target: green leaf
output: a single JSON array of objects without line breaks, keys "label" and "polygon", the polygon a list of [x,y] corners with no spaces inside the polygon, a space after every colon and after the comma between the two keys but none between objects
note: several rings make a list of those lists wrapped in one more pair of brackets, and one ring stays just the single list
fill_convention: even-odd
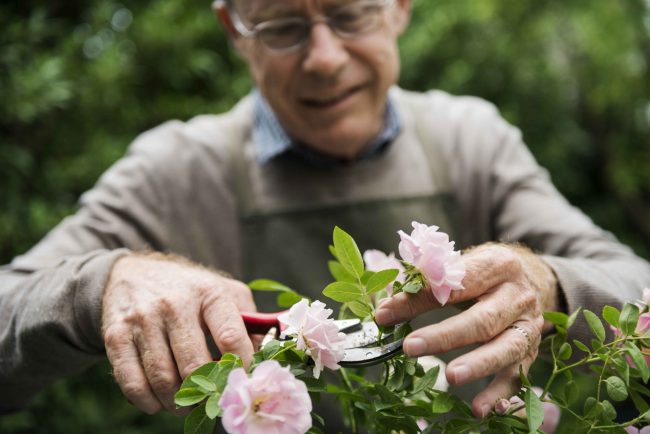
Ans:
[{"label": "green leaf", "polygon": [[544,418],[543,405],[539,398],[532,389],[526,389],[524,396],[524,400],[526,412],[529,431],[531,433],[536,433],[538,428],[540,427],[543,422]]},{"label": "green leaf", "polygon": [[430,389],[435,383],[438,377],[440,369],[440,366],[434,366],[433,368],[429,369],[421,379],[417,382],[415,387],[412,393],[415,394],[419,393],[427,389]]},{"label": "green leaf", "polygon": [[190,406],[198,403],[204,400],[209,394],[197,388],[191,387],[180,389],[175,395],[174,400],[175,404],[181,407]]},{"label": "green leaf", "polygon": [[414,281],[412,281],[407,283],[401,287],[402,291],[409,293],[418,293],[423,287],[422,283],[418,280]]},{"label": "green leaf", "polygon": [[440,392],[435,398],[432,403],[432,412],[436,414],[440,414],[447,413],[454,407],[454,400],[453,396],[448,393],[444,392]]},{"label": "green leaf", "polygon": [[199,367],[186,377],[181,385],[180,389],[187,388],[191,388],[195,386],[195,383],[192,382],[190,378],[195,375],[199,375],[204,376],[213,380],[215,379],[218,372],[220,368],[219,366],[219,362],[209,362]]},{"label": "green leaf", "polygon": [[372,314],[372,307],[366,303],[361,301],[353,301],[348,303],[348,307],[356,316],[360,318],[364,318]]},{"label": "green leaf", "polygon": [[209,378],[205,376],[201,375],[192,375],[190,378],[191,381],[202,389],[207,392],[216,392],[216,384]]},{"label": "green leaf", "polygon": [[557,354],[557,357],[561,360],[566,360],[570,358],[572,354],[572,348],[570,344],[566,342],[564,342],[561,346]]},{"label": "green leaf", "polygon": [[626,399],[628,395],[627,389],[625,384],[623,380],[616,376],[610,376],[605,380],[607,392],[611,399],[615,401],[622,401]]},{"label": "green leaf", "polygon": [[364,272],[364,265],[362,257],[357,245],[353,238],[348,234],[337,226],[333,230],[333,238],[336,256],[343,267],[348,271],[360,279]]},{"label": "green leaf", "polygon": [[261,291],[282,292],[296,292],[292,290],[292,289],[285,285],[276,281],[268,279],[257,279],[248,283],[248,286],[253,290]]},{"label": "green leaf", "polygon": [[597,400],[593,397],[588,397],[585,401],[584,407],[583,411],[586,419],[594,419],[598,417],[604,410],[603,405]]},{"label": "green leaf", "polygon": [[363,297],[362,289],[358,286],[347,282],[335,282],[330,284],[323,290],[323,294],[328,297],[336,301],[343,302],[347,302],[356,301]]},{"label": "green leaf", "polygon": [[221,393],[215,393],[210,396],[206,402],[205,410],[206,414],[210,419],[214,419],[222,415],[222,410],[219,405],[219,401],[221,397]]},{"label": "green leaf", "polygon": [[395,269],[388,269],[386,270],[378,271],[371,277],[366,285],[367,290],[367,294],[371,294],[379,291],[387,286],[394,281],[398,274],[399,274],[399,270]]},{"label": "green leaf", "polygon": [[624,335],[630,335],[634,334],[639,317],[640,313],[637,305],[630,303],[626,303],[623,309],[619,318],[619,324],[620,328]]},{"label": "green leaf", "polygon": [[249,282],[248,286],[252,289],[259,291],[280,292],[276,300],[277,305],[280,307],[290,307],[294,304],[305,298],[287,286],[274,280],[266,279],[259,279]]},{"label": "green leaf", "polygon": [[528,388],[532,387],[532,385],[529,380],[527,375],[524,373],[523,369],[523,365],[520,364],[519,367],[519,377],[522,385],[528,387]]},{"label": "green leaf", "polygon": [[604,342],[605,336],[605,330],[603,325],[600,319],[592,312],[590,310],[584,309],[583,314],[590,328],[600,343]]},{"label": "green leaf", "polygon": [[603,400],[602,402],[603,408],[603,414],[607,420],[611,421],[615,419],[617,415],[617,413],[613,405],[607,400]]},{"label": "green leaf", "polygon": [[185,418],[184,427],[184,434],[211,434],[214,428],[215,422],[207,416],[205,409],[205,404],[197,407]]},{"label": "green leaf", "polygon": [[641,375],[644,383],[649,381],[650,377],[650,370],[647,365],[645,358],[639,349],[632,343],[628,343],[626,349],[628,353],[632,359],[636,367]]},{"label": "green leaf", "polygon": [[279,307],[290,307],[299,302],[304,298],[300,295],[294,292],[283,292],[277,296],[276,302]]},{"label": "green leaf", "polygon": [[328,247],[329,251],[336,260],[338,261],[337,253],[335,247],[333,245],[329,245]]},{"label": "green leaf", "polygon": [[573,343],[577,348],[586,353],[590,353],[591,352],[587,346],[585,344],[578,340],[574,339],[573,342]]},{"label": "green leaf", "polygon": [[567,322],[569,317],[565,313],[559,312],[551,311],[549,312],[544,312],[543,315],[544,319],[554,324],[555,326],[566,327]]},{"label": "green leaf", "polygon": [[569,329],[574,323],[577,318],[577,317],[581,310],[581,308],[579,308],[575,310],[569,317],[566,324],[566,329]]},{"label": "green leaf", "polygon": [[611,306],[607,305],[603,309],[602,316],[608,323],[614,327],[619,328],[619,319],[621,312],[617,309]]},{"label": "green leaf", "polygon": [[349,272],[337,261],[330,260],[328,263],[328,268],[332,276],[338,281],[353,283],[357,283],[357,279],[354,275]]}]

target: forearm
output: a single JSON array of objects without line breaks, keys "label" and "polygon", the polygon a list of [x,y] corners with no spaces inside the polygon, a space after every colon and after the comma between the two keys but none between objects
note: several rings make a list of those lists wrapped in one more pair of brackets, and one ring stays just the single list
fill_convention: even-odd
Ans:
[{"label": "forearm", "polygon": [[22,270],[8,266],[0,272],[0,365],[0,388],[3,392],[0,402],[0,413],[25,407],[33,396],[57,378],[79,372],[105,356],[100,332],[101,296],[111,267],[116,258],[124,254],[125,250],[106,251],[102,250],[65,259],[54,265],[37,270]]}]

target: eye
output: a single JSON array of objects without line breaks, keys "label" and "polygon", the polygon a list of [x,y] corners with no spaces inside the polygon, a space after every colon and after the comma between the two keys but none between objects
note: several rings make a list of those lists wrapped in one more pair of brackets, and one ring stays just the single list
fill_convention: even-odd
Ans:
[{"label": "eye", "polygon": [[308,35],[309,29],[309,24],[301,19],[287,19],[263,23],[258,26],[258,36],[264,43],[276,48],[285,48],[300,42]]}]

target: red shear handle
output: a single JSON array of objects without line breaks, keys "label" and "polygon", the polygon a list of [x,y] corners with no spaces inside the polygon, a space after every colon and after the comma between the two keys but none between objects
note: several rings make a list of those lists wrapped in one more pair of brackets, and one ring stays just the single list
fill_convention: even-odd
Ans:
[{"label": "red shear handle", "polygon": [[285,327],[279,322],[278,317],[289,311],[282,311],[280,312],[265,313],[257,312],[242,312],[241,316],[245,324],[247,330],[249,334],[266,334],[272,327],[276,327],[279,331],[284,330]]}]

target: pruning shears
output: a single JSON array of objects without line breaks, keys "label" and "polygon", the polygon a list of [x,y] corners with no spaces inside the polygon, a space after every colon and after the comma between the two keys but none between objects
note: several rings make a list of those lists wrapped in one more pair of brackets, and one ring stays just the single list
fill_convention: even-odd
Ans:
[{"label": "pruning shears", "polygon": [[[345,334],[344,357],[338,364],[344,367],[363,367],[378,364],[391,358],[402,351],[403,334],[405,324],[400,324],[394,327],[391,332],[385,332],[380,335],[377,325],[373,321],[362,322],[358,319],[347,319],[343,320],[333,320],[341,332]],[[285,326],[279,322],[278,317],[285,312],[261,313],[240,313],[249,334],[263,334],[262,346],[274,339],[283,339],[281,333]]]}]

